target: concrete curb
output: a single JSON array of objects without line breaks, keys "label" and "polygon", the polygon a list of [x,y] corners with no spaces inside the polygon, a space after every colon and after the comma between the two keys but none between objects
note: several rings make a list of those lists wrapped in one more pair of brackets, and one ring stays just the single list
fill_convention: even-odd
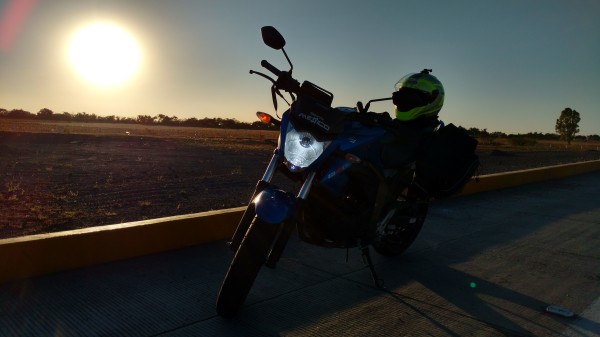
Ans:
[{"label": "concrete curb", "polygon": [[170,217],[113,225],[93,227],[83,229],[5,239],[0,240],[0,283],[12,280],[19,279],[119,260],[225,239],[231,236],[245,208],[236,208]]},{"label": "concrete curb", "polygon": [[600,160],[591,161],[531,169],[503,173],[491,174],[480,177],[469,182],[458,195],[467,195],[481,192],[506,188],[538,182],[566,177],[600,170]]},{"label": "concrete curb", "polygon": [[[0,240],[0,283],[61,271],[156,253],[230,238],[245,208],[236,208],[112,225]],[[470,181],[459,195],[464,195],[505,188],[600,170],[600,160],[571,164],[482,176],[476,181]]]}]

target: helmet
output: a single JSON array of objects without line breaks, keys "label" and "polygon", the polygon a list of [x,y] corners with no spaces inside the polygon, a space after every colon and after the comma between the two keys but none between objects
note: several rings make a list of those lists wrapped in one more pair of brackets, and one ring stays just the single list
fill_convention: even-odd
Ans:
[{"label": "helmet", "polygon": [[396,119],[403,121],[410,121],[422,117],[436,117],[443,106],[444,98],[444,89],[440,81],[432,75],[430,75],[431,69],[425,69],[419,73],[414,73],[406,75],[397,82],[395,86],[396,91],[393,94],[393,100],[395,107],[395,111]]}]

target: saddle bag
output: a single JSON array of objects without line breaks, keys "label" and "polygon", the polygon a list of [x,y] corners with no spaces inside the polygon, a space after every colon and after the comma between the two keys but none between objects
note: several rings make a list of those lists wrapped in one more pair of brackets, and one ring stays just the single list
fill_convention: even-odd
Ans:
[{"label": "saddle bag", "polygon": [[415,177],[413,183],[417,193],[423,196],[439,199],[451,196],[459,192],[475,173],[479,165],[479,159],[475,152],[478,143],[476,139],[468,135],[465,130],[459,129],[451,123],[433,133],[423,146],[423,150],[417,158],[416,163]]}]

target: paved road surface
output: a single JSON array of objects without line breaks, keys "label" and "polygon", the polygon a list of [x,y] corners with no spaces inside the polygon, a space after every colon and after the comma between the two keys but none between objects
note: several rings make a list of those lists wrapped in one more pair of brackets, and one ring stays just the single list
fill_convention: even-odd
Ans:
[{"label": "paved road surface", "polygon": [[[600,336],[600,172],[570,178],[452,199],[434,203],[424,229],[417,241],[402,258],[387,259],[375,256],[376,267],[387,286],[387,291],[376,290],[357,250],[351,250],[346,264],[346,251],[313,247],[293,239],[276,271],[264,267],[238,319],[225,320],[215,314],[214,305],[216,294],[232,254],[220,242],[99,266],[64,272],[0,286],[0,336]],[[566,318],[543,312],[549,303],[565,307],[579,314],[574,318]]]}]

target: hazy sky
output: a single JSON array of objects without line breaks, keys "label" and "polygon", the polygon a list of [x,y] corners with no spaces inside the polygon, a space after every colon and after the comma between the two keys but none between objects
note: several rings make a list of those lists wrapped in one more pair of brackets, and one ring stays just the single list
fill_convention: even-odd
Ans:
[{"label": "hazy sky", "polygon": [[[134,0],[0,0],[0,30],[0,94],[0,108],[10,109],[21,108],[34,113],[45,107],[57,112],[82,112],[135,117],[140,114],[203,118],[208,117],[235,118],[242,121],[254,121],[256,110],[272,112],[269,81],[248,74],[249,69],[261,70],[260,61],[264,58],[284,70],[287,64],[282,54],[265,46],[260,38],[260,26],[275,25],[287,40],[286,50],[294,65],[294,76],[301,80],[309,80],[333,92],[335,106],[354,106],[357,101],[390,96],[395,83],[405,74],[430,67],[446,88],[446,103],[440,115],[442,120],[464,126],[512,133],[553,132],[556,119],[564,108],[569,107],[581,113],[581,135],[600,134],[600,0],[429,1],[275,0],[270,1]],[[100,87],[83,80],[68,61],[67,49],[71,39],[82,26],[98,21],[110,21],[126,30],[136,41],[141,52],[141,67],[129,80],[119,85]],[[5,15],[12,1],[22,4],[23,20]],[[372,105],[373,111],[393,111],[391,102]]]}]

